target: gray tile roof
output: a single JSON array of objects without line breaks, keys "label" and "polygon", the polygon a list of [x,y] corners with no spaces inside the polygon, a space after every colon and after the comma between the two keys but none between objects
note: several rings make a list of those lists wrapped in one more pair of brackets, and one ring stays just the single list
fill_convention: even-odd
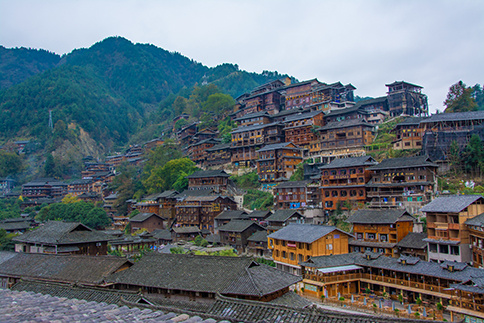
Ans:
[{"label": "gray tile roof", "polygon": [[418,249],[425,249],[427,246],[427,242],[423,240],[428,237],[426,232],[418,233],[412,232],[407,234],[401,241],[397,243],[397,247],[401,248]]},{"label": "gray tile roof", "polygon": [[195,226],[185,226],[183,227],[173,227],[172,230],[173,231],[176,233],[201,233],[201,231],[199,227]]},{"label": "gray tile roof", "polygon": [[98,256],[74,255],[58,255],[27,253],[17,253],[15,256],[3,262],[0,271],[0,276],[17,277],[24,279],[46,280],[53,282],[69,282],[74,283],[97,284],[101,283],[109,274],[113,273],[125,265],[132,264],[124,258],[112,256]]},{"label": "gray tile roof", "polygon": [[302,187],[306,187],[312,181],[308,180],[305,180],[301,181],[289,181],[279,184],[274,188],[278,189],[283,188]]},{"label": "gray tile roof", "polygon": [[277,126],[284,126],[280,123],[276,122],[272,123],[266,124],[247,126],[239,127],[234,130],[231,132],[232,134],[237,133],[243,132],[256,130],[261,129],[268,127]]},{"label": "gray tile roof", "polygon": [[165,229],[156,229],[151,233],[153,237],[153,238],[157,239],[166,240],[172,240],[172,236],[170,231]]},{"label": "gray tile roof", "polygon": [[399,209],[391,210],[393,209],[384,209],[380,210],[380,209],[375,210],[371,209],[365,209],[357,211],[346,220],[350,223],[388,224],[393,224],[399,221],[414,221],[414,219],[407,211]]},{"label": "gray tile roof", "polygon": [[187,176],[187,178],[196,178],[215,177],[230,177],[229,173],[228,175],[224,170],[207,170],[205,171],[197,171],[191,175]]},{"label": "gray tile roof", "polygon": [[466,226],[467,225],[478,226],[484,226],[484,213],[481,214],[476,216],[472,218],[465,221]]},{"label": "gray tile roof", "polygon": [[339,158],[338,158],[334,160],[330,163],[326,165],[319,167],[319,169],[345,168],[345,167],[368,166],[377,165],[378,163],[373,157],[369,156],[363,156],[359,157]]},{"label": "gray tile roof", "polygon": [[339,233],[347,234],[351,236],[349,233],[342,231],[338,229],[334,226],[330,226],[307,224],[289,224],[288,226],[284,227],[268,236],[270,238],[281,240],[300,242],[307,243],[311,243],[335,231]]},{"label": "gray tile roof", "polygon": [[484,110],[480,110],[482,111],[459,112],[455,113],[446,113],[434,114],[421,122],[423,123],[428,123],[444,121],[458,121],[469,120],[484,119]]},{"label": "gray tile roof", "polygon": [[324,126],[320,128],[316,129],[319,131],[344,128],[358,126],[362,126],[370,128],[371,128],[375,127],[362,119],[345,119],[347,120],[339,121],[333,121],[328,123]]},{"label": "gray tile roof", "polygon": [[300,213],[294,210],[276,210],[273,214],[266,219],[267,221],[271,222],[284,222],[294,216],[301,217],[303,217]]},{"label": "gray tile roof", "polygon": [[129,222],[143,222],[154,216],[162,220],[164,219],[158,215],[154,213],[139,213],[133,217],[129,219]]},{"label": "gray tile roof", "polygon": [[222,232],[224,231],[229,232],[242,232],[246,230],[251,227],[254,227],[259,230],[265,230],[264,228],[255,222],[251,220],[236,220],[234,219],[224,225],[219,227],[218,230]]},{"label": "gray tile roof", "polygon": [[323,112],[319,110],[320,111],[302,112],[288,116],[283,123],[299,120],[312,118],[317,115],[323,113]]},{"label": "gray tile roof", "polygon": [[151,254],[145,255],[145,256],[129,269],[113,274],[107,278],[107,282],[139,286],[154,287],[175,290],[218,293],[229,295],[248,295],[260,297],[292,285],[301,280],[302,278],[286,273],[269,266],[258,264],[250,258],[240,257],[202,256],[167,254]]},{"label": "gray tile roof", "polygon": [[439,197],[435,199],[420,209],[421,212],[432,212],[457,213],[461,211],[470,205],[479,200],[484,199],[484,197],[480,195],[456,195],[452,196]]},{"label": "gray tile roof", "polygon": [[290,142],[284,142],[282,143],[272,144],[264,146],[259,150],[257,151],[260,152],[274,150],[280,149],[287,148],[287,149],[300,150],[300,148],[296,146],[295,147],[291,147],[292,143]]},{"label": "gray tile roof", "polygon": [[70,284],[50,283],[46,282],[22,280],[13,286],[11,289],[15,291],[25,291],[43,294],[47,294],[54,297],[64,297],[70,299],[75,298],[75,299],[98,302],[103,302],[109,304],[121,304],[123,299],[130,302],[137,303],[144,298],[138,292],[124,291],[120,291],[103,288],[86,287],[78,286],[74,286]]},{"label": "gray tile roof", "polygon": [[205,151],[213,151],[229,149],[231,148],[231,143],[221,143],[223,144],[218,144],[213,146],[213,147],[205,149]]},{"label": "gray tile roof", "polygon": [[438,167],[438,165],[432,162],[432,160],[427,156],[417,156],[413,157],[407,157],[387,159],[382,160],[380,164],[367,168],[370,170],[375,170],[396,169],[404,168],[419,167]]},{"label": "gray tile roof", "polygon": [[4,262],[12,258],[17,255],[17,253],[8,251],[0,251],[0,265]]},{"label": "gray tile roof", "polygon": [[267,243],[267,231],[265,230],[261,230],[263,231],[258,231],[253,234],[247,239],[248,241],[259,242],[263,242]]},{"label": "gray tile roof", "polygon": [[7,231],[26,230],[30,228],[32,224],[32,221],[28,220],[18,221],[14,221],[2,220],[4,221],[0,221],[0,229],[4,229]]},{"label": "gray tile roof", "polygon": [[428,118],[429,117],[408,117],[403,121],[397,124],[395,127],[399,126],[408,125],[418,125],[424,120]]},{"label": "gray tile roof", "polygon": [[168,198],[175,197],[175,196],[180,193],[174,190],[169,190],[161,193],[156,196],[156,199],[161,198]]},{"label": "gray tile roof", "polygon": [[215,217],[215,219],[220,220],[243,219],[244,219],[248,217],[247,212],[246,212],[242,210],[223,210],[219,215]]},{"label": "gray tile roof", "polygon": [[107,234],[93,230],[83,224],[76,222],[50,221],[40,225],[32,231],[27,232],[14,238],[13,241],[18,242],[44,244],[56,245],[65,244],[74,244],[90,242],[96,242],[109,241],[111,238]]},{"label": "gray tile roof", "polygon": [[257,210],[252,212],[248,215],[248,218],[260,218],[265,219],[269,216],[273,214],[272,213],[271,211]]},{"label": "gray tile roof", "polygon": [[347,265],[356,265],[398,271],[408,273],[431,276],[458,281],[466,281],[473,277],[480,277],[484,278],[484,272],[482,269],[466,266],[463,270],[457,271],[450,271],[446,268],[441,267],[441,264],[432,262],[420,261],[413,265],[405,265],[399,262],[399,259],[390,257],[380,256],[375,259],[368,260],[362,253],[353,253],[338,255],[313,257],[308,261],[300,264],[308,267],[321,268],[333,267]]}]

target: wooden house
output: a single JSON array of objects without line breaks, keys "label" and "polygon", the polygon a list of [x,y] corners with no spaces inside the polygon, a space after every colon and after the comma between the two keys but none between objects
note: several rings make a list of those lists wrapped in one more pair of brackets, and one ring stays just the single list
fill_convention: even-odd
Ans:
[{"label": "wooden house", "polygon": [[425,239],[427,238],[427,232],[410,232],[401,240],[396,244],[397,252],[398,255],[408,256],[420,258],[421,260],[426,261],[428,260],[428,253],[427,248],[428,244]]},{"label": "wooden house", "polygon": [[[337,299],[341,297],[348,299],[359,298],[360,302],[370,302],[375,295],[387,295],[393,300],[403,302],[405,308],[414,304],[418,298],[425,304],[434,304],[441,303],[444,309],[449,312],[452,321],[484,319],[484,301],[482,297],[484,290],[478,282],[484,277],[481,269],[474,268],[464,263],[446,261],[442,263],[428,262],[415,257],[403,256],[399,258],[390,258],[372,253],[351,253],[329,256],[311,257],[308,261],[301,263],[303,275],[304,289],[303,294],[313,298]],[[442,312],[435,310],[436,318],[442,320]],[[429,306],[427,305],[427,315],[430,316]]]},{"label": "wooden house", "polygon": [[268,124],[273,122],[273,116],[266,111],[261,111],[259,112],[247,114],[241,117],[237,118],[236,117],[233,121],[237,123],[238,126],[251,126],[264,124]]},{"label": "wooden house", "polygon": [[408,157],[388,159],[383,160],[380,164],[372,166],[367,169],[372,172],[371,179],[367,185],[367,196],[369,200],[369,207],[376,208],[405,208],[412,214],[417,212],[424,205],[432,200],[437,190],[437,171],[438,165],[434,163],[428,156],[419,156],[415,157]]},{"label": "wooden house", "polygon": [[286,118],[284,122],[284,126],[285,138],[286,142],[291,142],[300,147],[309,148],[310,143],[316,140],[317,136],[316,127],[320,127],[324,125],[324,121],[323,119],[324,113],[321,111],[315,110],[317,111],[310,111],[302,113],[291,115]]},{"label": "wooden house", "polygon": [[350,241],[350,252],[360,252],[362,253],[367,251],[384,254],[386,256],[394,256],[397,254],[396,245],[399,242],[410,233],[413,232],[413,228],[415,219],[409,213],[404,210],[359,210],[346,220],[353,225],[354,240]]},{"label": "wooden house", "polygon": [[348,233],[341,230],[333,226],[327,226],[307,224],[291,224],[269,235],[268,236],[268,247],[272,252],[272,256],[277,268],[298,275],[302,274],[299,263],[309,260],[310,257],[337,254],[348,253],[348,241],[352,236]]},{"label": "wooden house", "polygon": [[[317,207],[320,203],[319,199],[313,200],[313,191],[319,191],[318,187],[314,187],[310,185],[311,181],[306,180],[304,181],[289,181],[279,184],[273,188],[273,192],[275,200],[275,209],[304,209],[308,207]],[[317,196],[319,197],[319,193]]]},{"label": "wooden house", "polygon": [[47,198],[52,198],[54,199],[59,198],[63,198],[67,194],[68,190],[68,186],[66,183],[56,180],[52,178],[41,178],[22,185],[22,196],[30,199]]},{"label": "wooden house", "polygon": [[328,162],[333,159],[339,157],[361,156],[365,154],[364,146],[371,144],[373,141],[375,136],[374,131],[375,131],[374,126],[361,119],[350,119],[341,121],[328,123],[324,126],[316,130],[319,132],[318,139],[318,144],[310,150],[310,155],[316,157],[320,157],[322,162]]},{"label": "wooden house", "polygon": [[209,138],[194,142],[194,143],[187,147],[187,152],[188,158],[194,162],[198,165],[206,165],[207,154],[206,150],[215,146],[216,145],[220,144],[220,140],[213,138]]},{"label": "wooden house", "polygon": [[467,220],[465,222],[468,232],[469,230],[470,243],[472,251],[472,265],[477,268],[484,268],[484,247],[483,243],[484,239],[484,213],[483,213]]},{"label": "wooden house", "polygon": [[477,195],[458,195],[437,198],[420,209],[425,213],[427,221],[427,227],[428,257],[429,261],[449,261],[468,262],[472,261],[471,239],[466,221],[479,215],[484,213],[484,197]]},{"label": "wooden house", "polygon": [[390,116],[394,117],[402,115],[413,116],[420,116],[428,114],[428,103],[427,96],[421,92],[424,87],[403,81],[397,81],[385,85],[388,87],[387,96]]},{"label": "wooden house", "polygon": [[301,149],[292,143],[288,142],[276,144],[267,145],[258,150],[258,158],[256,162],[258,177],[263,189],[270,189],[279,182],[289,180],[292,175],[296,170],[296,166],[303,161]]},{"label": "wooden house", "polygon": [[166,226],[166,220],[156,213],[139,213],[128,220],[131,225],[131,234],[139,230],[146,229],[147,232],[151,232],[158,229],[164,229]]},{"label": "wooden house", "polygon": [[271,123],[269,124],[265,124],[242,127],[237,128],[231,132],[232,140],[232,164],[235,166],[246,166],[255,165],[255,162],[258,158],[257,150],[266,145],[285,143],[283,128],[283,124],[279,123]]},{"label": "wooden house", "polygon": [[305,218],[302,214],[295,210],[277,210],[266,219],[268,227],[267,228],[269,234],[282,228],[290,224],[290,223],[294,223],[301,224],[305,222]]},{"label": "wooden house", "polygon": [[229,179],[230,175],[223,170],[209,170],[205,171],[197,171],[191,175],[187,176],[188,182],[188,190],[195,190],[212,189],[214,192],[227,194],[229,183]]},{"label": "wooden house", "polygon": [[326,165],[319,167],[321,171],[321,197],[324,209],[333,211],[337,209],[338,205],[343,208],[348,208],[350,205],[353,210],[366,203],[366,184],[370,181],[371,173],[368,169],[371,166],[378,164],[375,159],[370,156],[362,156],[358,157],[338,158]]},{"label": "wooden house", "polygon": [[261,231],[265,232],[265,228],[264,228],[255,222],[250,220],[235,220],[235,219],[217,228],[220,235],[220,240],[221,244],[228,245],[235,249],[240,253],[244,253],[248,245],[248,238],[256,232]]},{"label": "wooden house", "polygon": [[427,118],[421,121],[420,125],[423,129],[422,153],[429,155],[434,161],[447,162],[452,142],[456,142],[460,150],[463,150],[467,145],[472,135],[477,135],[484,141],[484,111],[478,111],[434,114]]},{"label": "wooden house", "polygon": [[237,119],[245,115],[259,112],[266,111],[270,114],[275,114],[279,112],[283,103],[283,100],[281,90],[285,85],[290,83],[289,78],[284,80],[275,80],[259,86],[254,89],[250,92],[237,98],[237,101],[240,107],[236,115]]},{"label": "wooden house", "polygon": [[391,132],[396,134],[396,139],[392,142],[393,146],[393,149],[397,150],[418,149],[422,149],[422,143],[424,131],[423,127],[420,126],[420,122],[427,117],[409,117],[404,120],[396,125],[391,131]]},{"label": "wooden house", "polygon": [[215,217],[215,228],[217,229],[222,226],[232,221],[233,220],[237,220],[248,219],[248,213],[242,210],[225,210]]},{"label": "wooden house", "polygon": [[205,150],[206,155],[205,166],[210,167],[229,164],[231,163],[232,153],[231,147],[231,143],[220,143],[222,144],[217,144]]},{"label": "wooden house", "polygon": [[96,231],[78,222],[70,222],[50,221],[41,225],[36,229],[12,238],[15,243],[15,252],[39,253],[60,254],[107,255],[107,243],[111,238],[107,235],[101,232]]},{"label": "wooden house", "polygon": [[176,204],[175,208],[176,210],[176,222],[178,226],[196,226],[202,230],[207,229],[213,232],[214,230],[214,225],[215,217],[225,210],[236,210],[237,206],[236,202],[230,198],[218,195],[211,195],[209,196],[188,196],[179,200]]},{"label": "wooden house", "polygon": [[175,243],[181,240],[186,241],[190,241],[194,240],[197,236],[201,236],[203,234],[202,233],[201,229],[197,226],[183,226],[181,227],[177,226],[171,227],[172,239]]},{"label": "wooden house", "polygon": [[251,255],[258,257],[262,257],[269,258],[271,257],[271,253],[268,247],[267,230],[257,231],[247,238],[247,245],[246,252]]}]

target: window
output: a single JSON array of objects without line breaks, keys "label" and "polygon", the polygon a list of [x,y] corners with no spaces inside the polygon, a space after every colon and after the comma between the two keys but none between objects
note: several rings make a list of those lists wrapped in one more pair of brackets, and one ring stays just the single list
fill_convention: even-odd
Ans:
[{"label": "window", "polygon": [[298,255],[298,262],[303,262],[303,255],[299,254]]},{"label": "window", "polygon": [[282,258],[285,258],[283,259],[287,258],[286,251],[282,251]]},{"label": "window", "polygon": [[356,233],[357,238],[358,240],[362,240],[363,238],[363,233]]},{"label": "window", "polygon": [[278,257],[279,257],[280,253],[279,250],[275,250],[275,256]]},{"label": "window", "polygon": [[382,234],[378,235],[380,236],[380,241],[383,242],[387,242],[388,240],[388,235],[386,234]]},{"label": "window", "polygon": [[439,253],[448,254],[449,252],[449,246],[447,245],[439,245]]},{"label": "window", "polygon": [[375,234],[373,233],[367,233],[367,239],[368,239],[372,240],[375,239]]},{"label": "window", "polygon": [[290,252],[290,260],[295,260],[295,254],[292,252]]},{"label": "window", "polygon": [[450,254],[453,255],[458,255],[456,256],[460,255],[460,253],[459,246],[450,246]]}]

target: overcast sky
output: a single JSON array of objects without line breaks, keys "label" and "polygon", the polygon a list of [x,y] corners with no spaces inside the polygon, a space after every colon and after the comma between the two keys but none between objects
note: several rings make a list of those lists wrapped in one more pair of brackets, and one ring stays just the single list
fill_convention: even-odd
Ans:
[{"label": "overcast sky", "polygon": [[234,63],[244,70],[258,72],[269,70],[292,75],[301,81],[314,78],[327,83],[339,81],[344,84],[351,83],[357,88],[355,95],[376,97],[385,95],[387,84],[399,79],[423,86],[423,92],[429,96],[430,111],[443,110],[443,104],[450,86],[460,80],[469,85],[484,84],[484,0],[407,0],[403,1],[383,0],[346,0],[324,1],[264,0],[242,1],[130,0],[0,0],[0,45],[10,48],[17,47],[41,48],[61,54],[68,53],[77,48],[88,47],[110,36],[122,36],[135,43],[149,43],[170,51],[176,51],[205,65],[212,67],[222,63]]}]

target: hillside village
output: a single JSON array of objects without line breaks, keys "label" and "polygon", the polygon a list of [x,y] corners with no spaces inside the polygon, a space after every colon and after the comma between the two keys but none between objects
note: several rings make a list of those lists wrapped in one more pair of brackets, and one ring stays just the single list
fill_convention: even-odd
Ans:
[{"label": "hillside village", "polygon": [[[390,316],[397,322],[402,318],[475,322],[484,321],[484,198],[477,182],[467,183],[457,195],[442,184],[455,167],[455,150],[463,151],[475,140],[484,141],[484,111],[430,114],[426,97],[422,86],[403,81],[386,84],[387,92],[381,97],[355,101],[354,85],[337,82],[329,84],[314,79],[300,82],[283,78],[259,86],[235,99],[235,108],[214,120],[229,120],[233,126],[228,135],[184,112],[171,120],[171,136],[163,136],[128,147],[123,153],[106,156],[104,160],[84,155],[82,178],[67,182],[53,178],[38,178],[22,185],[20,193],[14,180],[5,177],[0,184],[2,197],[22,199],[21,208],[30,212],[0,221],[0,228],[11,234],[15,252],[0,252],[0,287],[91,300],[98,300],[131,306],[152,306],[191,314],[237,321],[257,321],[261,312],[280,311],[280,317],[308,318],[307,322],[319,322],[329,317],[341,322],[354,320],[355,315],[313,309],[310,304],[316,303],[370,313],[372,323]],[[194,164],[190,172],[175,179],[184,190],[173,188],[140,196],[128,195],[111,185],[130,167],[141,170],[154,151],[177,149]],[[87,202],[102,207],[110,221],[95,228],[77,221],[43,221],[41,208],[70,200]],[[17,150],[22,153],[28,142],[17,141]],[[247,199],[252,195],[259,199],[256,208]],[[390,141],[378,140],[391,133]],[[251,177],[250,186],[240,183]]]}]

